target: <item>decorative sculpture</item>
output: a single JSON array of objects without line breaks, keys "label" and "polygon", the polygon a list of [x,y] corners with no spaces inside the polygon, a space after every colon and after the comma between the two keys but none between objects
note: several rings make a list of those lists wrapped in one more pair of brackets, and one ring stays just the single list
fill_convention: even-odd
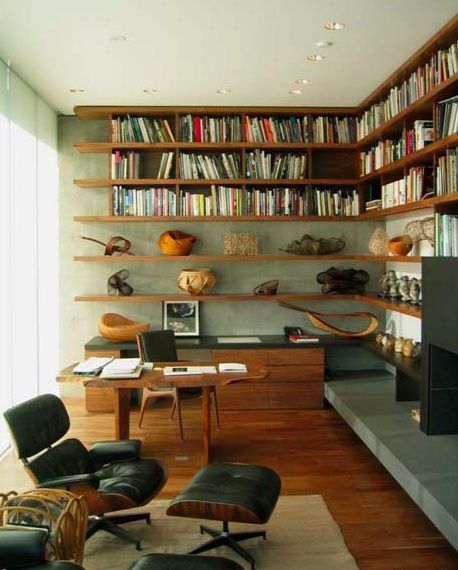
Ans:
[{"label": "decorative sculpture", "polygon": [[189,255],[196,240],[196,237],[178,230],[170,230],[161,234],[158,241],[159,248],[164,255],[175,256],[185,256]]},{"label": "decorative sculpture", "polygon": [[432,247],[434,244],[434,217],[427,217],[422,219],[412,221],[406,224],[404,231],[404,235],[405,234],[409,235],[412,239],[414,243],[424,240],[428,240]]},{"label": "decorative sculpture", "polygon": [[341,238],[334,237],[314,239],[313,237],[308,234],[304,234],[300,240],[295,240],[289,243],[286,249],[279,249],[282,251],[293,254],[302,255],[323,255],[337,252],[342,250],[345,246],[345,241]]},{"label": "decorative sculpture", "polygon": [[369,240],[368,247],[369,251],[372,255],[379,256],[384,256],[388,255],[388,237],[386,231],[382,228],[376,227],[373,232]]},{"label": "decorative sculpture", "polygon": [[101,335],[108,340],[114,342],[118,342],[136,340],[137,334],[147,331],[150,327],[148,322],[136,322],[122,315],[114,313],[105,313],[100,317],[98,325]]},{"label": "decorative sculpture", "polygon": [[407,255],[411,250],[413,246],[413,241],[412,237],[408,234],[402,234],[404,235],[397,236],[389,240],[388,244],[388,248],[390,252],[394,255]]},{"label": "decorative sculpture", "polygon": [[126,255],[135,255],[134,253],[129,251],[131,246],[131,242],[125,238],[121,236],[115,236],[111,238],[106,244],[99,240],[89,237],[81,236],[81,239],[83,239],[97,243],[105,247],[105,251],[104,255],[110,256],[115,254]]},{"label": "decorative sculpture", "polygon": [[224,234],[224,255],[258,255],[258,240],[257,235],[251,232],[243,232],[239,233],[229,232]]},{"label": "decorative sculpture", "polygon": [[115,273],[108,278],[107,285],[109,295],[115,295],[128,296],[133,293],[133,289],[125,280],[130,276],[130,272],[126,268]]},{"label": "decorative sculpture", "polygon": [[198,268],[194,269],[183,269],[178,277],[177,284],[180,289],[192,295],[199,295],[212,289],[216,283],[216,279],[211,269],[203,268]]},{"label": "decorative sculpture", "polygon": [[255,295],[274,295],[277,293],[278,283],[279,285],[279,280],[272,280],[263,283],[255,287],[253,291]]},{"label": "decorative sculpture", "polygon": [[[279,305],[287,308],[303,312],[305,313],[315,327],[321,330],[340,336],[352,338],[357,338],[369,335],[377,329],[378,325],[378,320],[376,316],[369,312],[337,313],[322,313],[316,312],[301,306],[293,305],[279,300]],[[348,318],[369,318],[369,325],[364,329],[360,331],[351,331],[339,328],[324,321],[321,317]]]},{"label": "decorative sculpture", "polygon": [[369,280],[369,274],[363,270],[357,270],[352,268],[348,269],[338,269],[332,267],[327,270],[319,273],[316,277],[318,283],[322,284],[321,292],[324,294],[347,294],[364,293],[365,285]]}]

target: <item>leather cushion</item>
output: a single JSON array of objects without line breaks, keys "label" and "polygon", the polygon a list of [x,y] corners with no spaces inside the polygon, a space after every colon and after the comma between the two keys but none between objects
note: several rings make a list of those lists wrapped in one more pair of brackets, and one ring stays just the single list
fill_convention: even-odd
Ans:
[{"label": "leather cushion", "polygon": [[128,570],[243,570],[242,566],[231,560],[224,558],[212,556],[186,555],[162,554],[151,554],[142,557],[131,566]]},{"label": "leather cushion", "polygon": [[103,441],[95,443],[91,448],[89,453],[98,467],[113,462],[127,460],[136,460],[140,457],[141,441],[130,439],[132,440],[109,441]]},{"label": "leather cushion", "polygon": [[116,493],[129,497],[133,502],[139,505],[148,500],[156,490],[161,488],[166,478],[166,471],[164,465],[159,461],[152,459],[140,459],[142,460],[126,461],[114,463],[97,470],[95,474],[100,480],[98,492],[103,494]]},{"label": "leather cushion", "polygon": [[[186,516],[193,517],[192,510],[192,502],[202,502],[213,503],[221,506],[220,512],[224,512],[224,505],[241,507],[251,512],[260,524],[267,522],[277,502],[281,487],[281,482],[277,473],[268,467],[256,465],[233,463],[214,463],[203,467],[195,475],[187,487],[172,501],[167,512],[173,515],[173,506],[179,503],[188,503]],[[220,520],[245,522],[239,518],[232,508],[228,508],[225,513],[225,518]]]},{"label": "leather cushion", "polygon": [[95,465],[88,451],[78,439],[67,439],[55,446],[30,462],[30,468],[36,477],[39,483],[47,480],[69,475],[92,473],[95,469]]},{"label": "leather cushion", "polygon": [[4,416],[15,442],[19,458],[28,458],[42,451],[63,437],[67,432],[70,426],[68,414],[62,401],[56,396],[52,394],[46,394],[28,400],[5,411]]}]

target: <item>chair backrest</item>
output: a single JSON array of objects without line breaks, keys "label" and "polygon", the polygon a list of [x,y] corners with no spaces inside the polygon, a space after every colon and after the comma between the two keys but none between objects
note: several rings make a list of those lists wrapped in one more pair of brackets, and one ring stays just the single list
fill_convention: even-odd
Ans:
[{"label": "chair backrest", "polygon": [[178,360],[174,331],[167,329],[165,330],[149,331],[141,333],[137,336],[137,342],[140,358],[145,362],[174,362]]},{"label": "chair backrest", "polygon": [[71,438],[60,441],[55,447],[51,447],[68,432],[70,425],[69,416],[63,403],[58,397],[52,394],[46,394],[31,399],[15,406],[5,411],[4,416],[19,457],[23,462],[28,473],[34,482],[39,482],[51,478],[68,475],[90,473],[94,471],[94,463],[88,451],[79,440]]}]

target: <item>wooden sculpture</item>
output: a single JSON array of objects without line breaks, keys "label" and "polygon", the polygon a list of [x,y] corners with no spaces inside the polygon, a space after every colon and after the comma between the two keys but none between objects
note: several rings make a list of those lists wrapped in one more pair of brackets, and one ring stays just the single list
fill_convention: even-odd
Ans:
[{"label": "wooden sculpture", "polygon": [[[340,336],[355,338],[366,336],[374,332],[377,328],[379,323],[376,316],[369,312],[337,313],[322,313],[316,312],[301,306],[293,305],[279,300],[280,305],[287,308],[303,312],[307,315],[313,325],[318,329]],[[369,318],[369,325],[364,329],[360,331],[350,331],[336,327],[324,321],[321,317],[350,318]]]},{"label": "wooden sculpture", "polygon": [[135,255],[133,252],[129,251],[131,246],[131,242],[125,238],[121,236],[115,236],[109,239],[109,240],[106,244],[99,240],[89,237],[81,236],[81,239],[83,239],[97,243],[105,247],[105,251],[104,255],[110,256],[115,254],[126,255]]}]

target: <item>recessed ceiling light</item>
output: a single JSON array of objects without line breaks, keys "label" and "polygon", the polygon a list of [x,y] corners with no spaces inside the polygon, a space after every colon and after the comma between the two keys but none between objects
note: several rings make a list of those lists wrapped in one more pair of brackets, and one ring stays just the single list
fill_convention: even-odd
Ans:
[{"label": "recessed ceiling light", "polygon": [[289,94],[294,95],[300,95],[302,94],[302,90],[298,89],[291,89],[290,91],[289,89]]},{"label": "recessed ceiling light", "polygon": [[316,47],[323,48],[331,47],[333,44],[333,42],[331,41],[319,41],[315,43]]},{"label": "recessed ceiling light", "polygon": [[157,89],[153,88],[144,88],[143,91],[143,93],[150,94],[154,94],[160,92]]},{"label": "recessed ceiling light", "polygon": [[345,24],[338,22],[329,22],[325,24],[324,27],[327,30],[339,30],[345,28]]},{"label": "recessed ceiling light", "polygon": [[117,43],[121,43],[127,41],[127,36],[123,34],[114,34],[109,37],[110,41]]},{"label": "recessed ceiling light", "polygon": [[86,90],[87,89],[79,88],[69,88],[69,92],[72,93],[84,93]]},{"label": "recessed ceiling light", "polygon": [[224,94],[222,95],[229,94],[231,93],[231,90],[226,88],[221,88],[223,89],[218,89],[217,92],[219,94]]},{"label": "recessed ceiling light", "polygon": [[311,84],[311,80],[303,78],[300,78],[295,80],[295,83],[304,85],[308,85]]},{"label": "recessed ceiling light", "polygon": [[307,57],[308,60],[313,61],[317,61],[315,62],[322,61],[325,59],[325,58],[326,57],[319,54],[312,54]]}]

